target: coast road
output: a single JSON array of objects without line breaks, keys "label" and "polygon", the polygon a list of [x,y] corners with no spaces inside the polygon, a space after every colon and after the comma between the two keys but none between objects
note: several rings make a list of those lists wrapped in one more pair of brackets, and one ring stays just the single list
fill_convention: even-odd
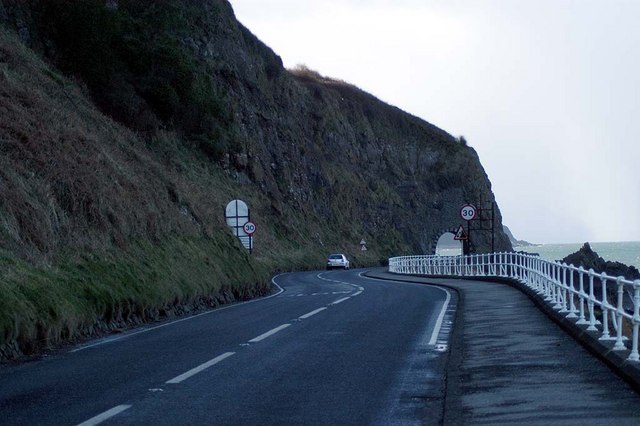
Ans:
[{"label": "coast road", "polygon": [[0,411],[3,425],[188,424],[436,424],[442,421],[448,338],[456,304],[456,294],[438,287],[371,279],[361,276],[359,271],[286,273],[273,279],[279,292],[267,298],[221,308],[198,315],[135,330],[55,353],[38,360],[0,368]]}]

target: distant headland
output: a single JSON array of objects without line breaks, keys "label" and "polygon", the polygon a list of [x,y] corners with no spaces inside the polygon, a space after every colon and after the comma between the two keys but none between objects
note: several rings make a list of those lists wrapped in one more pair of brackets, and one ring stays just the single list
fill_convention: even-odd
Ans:
[{"label": "distant headland", "polygon": [[520,240],[516,239],[510,229],[505,225],[503,225],[503,230],[508,237],[514,247],[516,247],[537,246],[538,244],[531,243],[527,241],[523,240]]}]

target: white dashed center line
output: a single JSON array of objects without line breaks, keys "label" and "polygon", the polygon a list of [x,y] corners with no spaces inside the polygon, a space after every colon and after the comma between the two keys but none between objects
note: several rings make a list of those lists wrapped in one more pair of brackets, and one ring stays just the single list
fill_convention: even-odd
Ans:
[{"label": "white dashed center line", "polygon": [[297,318],[302,319],[306,319],[322,311],[327,309],[326,307],[322,307],[303,315]]},{"label": "white dashed center line", "polygon": [[177,384],[208,368],[235,354],[235,352],[227,352],[225,353],[182,374],[166,382],[168,384]]},{"label": "white dashed center line", "polygon": [[130,408],[132,405],[119,405],[112,408],[86,421],[79,424],[78,426],[92,426],[97,425],[122,412]]},{"label": "white dashed center line", "polygon": [[[235,354],[235,352],[226,352],[170,380],[166,381],[167,384],[178,384]],[[129,409],[133,405],[118,405],[78,425],[79,426],[95,426]],[[318,308],[297,318],[301,320],[309,318],[327,309],[332,305],[336,305],[361,294],[365,288],[346,283],[355,287],[359,290],[351,295],[337,300],[324,307]],[[241,344],[241,346],[249,346],[249,343],[257,343],[292,325],[288,323],[281,325],[250,340],[246,343]],[[337,292],[312,293],[311,296],[334,294],[347,294],[351,291],[335,291]],[[145,332],[168,325],[191,319],[192,318],[186,318],[174,322],[138,332],[139,333]],[[105,343],[106,342],[98,342],[98,343],[73,350],[77,351],[85,349]],[[274,276],[273,283],[280,288],[280,292],[269,297],[273,297],[283,292],[283,289],[276,284]],[[322,279],[326,281],[341,282],[324,278],[318,274],[318,278]],[[441,313],[437,324],[441,326],[443,314]],[[153,388],[149,391],[155,392],[159,392],[163,389],[157,388]],[[288,297],[301,297],[305,294],[295,294]],[[448,299],[443,308],[443,313],[446,309]],[[196,316],[208,314],[208,312]],[[138,333],[130,333],[133,335]]]},{"label": "white dashed center line", "polygon": [[255,343],[263,340],[284,329],[290,326],[292,324],[284,324],[271,330],[265,333],[250,340],[249,339],[249,343]]}]

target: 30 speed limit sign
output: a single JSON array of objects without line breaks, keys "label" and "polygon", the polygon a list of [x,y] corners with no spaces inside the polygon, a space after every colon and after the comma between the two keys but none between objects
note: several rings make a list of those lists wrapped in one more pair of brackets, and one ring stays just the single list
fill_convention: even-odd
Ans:
[{"label": "30 speed limit sign", "polygon": [[243,225],[243,229],[246,234],[250,236],[255,233],[256,229],[256,224],[250,221],[248,222],[247,222]]},{"label": "30 speed limit sign", "polygon": [[470,204],[465,204],[461,209],[460,213],[463,220],[469,221],[474,220],[477,216],[477,211],[476,207]]}]

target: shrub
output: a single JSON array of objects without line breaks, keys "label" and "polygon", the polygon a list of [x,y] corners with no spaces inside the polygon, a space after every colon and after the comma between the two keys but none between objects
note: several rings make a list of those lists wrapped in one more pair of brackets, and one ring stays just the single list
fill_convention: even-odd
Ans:
[{"label": "shrub", "polygon": [[[188,29],[189,22],[185,10],[170,0],[161,0],[153,2],[121,1],[116,11],[107,7],[103,0],[49,0],[40,4],[38,17],[46,37],[54,42],[55,48],[54,60],[64,72],[80,77],[87,85],[97,104],[109,115],[128,126],[138,130],[153,130],[149,126],[160,125],[177,130],[200,146],[199,140],[208,139],[215,133],[224,133],[231,125],[233,116],[224,105],[224,96],[214,89],[213,82],[198,63],[197,58],[182,45],[178,35]],[[158,120],[149,119],[149,110]]]}]

